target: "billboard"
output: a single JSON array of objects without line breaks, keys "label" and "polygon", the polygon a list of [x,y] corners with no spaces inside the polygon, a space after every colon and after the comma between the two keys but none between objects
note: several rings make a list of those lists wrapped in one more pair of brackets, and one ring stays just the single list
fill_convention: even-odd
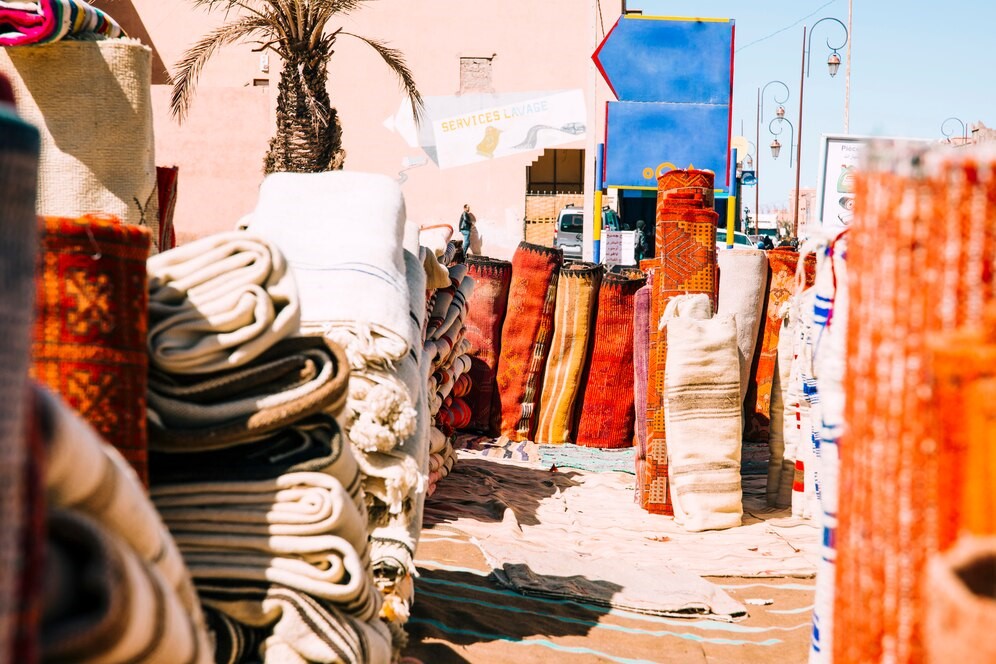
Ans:
[{"label": "billboard", "polygon": [[819,217],[824,228],[830,232],[848,227],[853,217],[854,201],[854,173],[860,162],[862,150],[869,139],[865,137],[844,135],[823,135],[818,184],[818,205]]},{"label": "billboard", "polygon": [[666,170],[692,168],[710,170],[716,172],[716,187],[722,187],[725,181],[729,156],[729,142],[728,107],[720,105],[631,102],[608,102],[606,115],[607,131],[605,147],[605,187],[656,189],[658,175]]}]

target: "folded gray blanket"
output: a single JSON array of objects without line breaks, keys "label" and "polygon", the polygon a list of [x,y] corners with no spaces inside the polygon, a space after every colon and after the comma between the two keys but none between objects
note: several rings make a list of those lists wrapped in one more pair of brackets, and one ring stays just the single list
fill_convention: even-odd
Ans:
[{"label": "folded gray blanket", "polygon": [[150,447],[157,450],[177,452],[211,450],[258,439],[316,413],[337,414],[346,404],[349,370],[344,353],[337,344],[321,337],[297,337],[278,342],[271,349],[249,364],[232,370],[198,375],[170,374],[155,370],[150,372],[148,398]]},{"label": "folded gray blanket", "polygon": [[190,612],[154,564],[138,555],[127,542],[81,511],[56,509],[49,513],[46,555],[46,587],[40,639],[43,660],[47,662],[72,662],[76,664],[96,664],[106,662],[141,662],[145,664],[209,664],[214,661],[213,650],[207,638],[200,611]]},{"label": "folded gray blanket", "polygon": [[152,366],[174,373],[208,373],[245,365],[263,353],[277,341],[296,333],[300,328],[301,312],[296,284],[283,256],[274,244],[250,233],[234,231],[208,236],[154,256],[148,260],[149,312],[149,351]]}]

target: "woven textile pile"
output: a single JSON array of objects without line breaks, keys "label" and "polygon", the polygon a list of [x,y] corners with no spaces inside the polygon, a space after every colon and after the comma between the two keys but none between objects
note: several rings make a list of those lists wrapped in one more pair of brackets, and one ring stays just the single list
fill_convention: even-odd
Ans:
[{"label": "woven textile pile", "polygon": [[505,318],[512,275],[512,265],[509,261],[473,256],[467,259],[468,275],[475,280],[475,288],[468,304],[465,337],[470,344],[471,368],[469,374],[471,390],[466,399],[471,408],[471,422],[467,429],[495,436],[500,434],[501,404],[496,381],[498,360],[501,348],[501,334]]},{"label": "woven textile pile", "polygon": [[553,326],[554,332],[546,362],[540,399],[539,419],[534,442],[542,444],[574,443],[577,438],[577,422],[579,414],[576,410],[581,401],[592,345],[595,335],[595,316],[603,274],[603,267],[588,263],[576,263],[561,267],[558,281]]},{"label": "woven textile pile", "polygon": [[[940,411],[953,403],[932,379],[931,340],[960,328],[981,328],[985,310],[994,298],[992,258],[996,253],[996,164],[990,151],[929,149],[901,144],[882,144],[869,147],[865,170],[857,176],[855,217],[847,244],[850,302],[844,394],[845,429],[840,440],[840,473],[833,653],[835,661],[919,662],[925,655],[924,619],[932,602],[945,601],[923,590],[928,559],[951,545],[951,537],[962,528],[957,510],[965,484],[960,478],[966,439],[949,440]],[[927,224],[932,230],[930,242],[924,242],[923,229]],[[958,398],[973,399],[970,388]]]},{"label": "woven textile pile", "polygon": [[123,30],[112,17],[83,0],[34,0],[29,2],[0,2],[0,46],[14,46],[49,43],[69,38],[122,37]]},{"label": "woven textile pile", "polygon": [[475,280],[468,275],[468,265],[455,263],[446,270],[450,280],[445,287],[434,291],[430,299],[433,307],[429,313],[423,359],[431,373],[428,384],[428,402],[432,425],[429,431],[429,471],[426,495],[434,493],[438,484],[452,469],[456,458],[451,438],[457,429],[466,428],[471,422],[472,412],[467,400],[472,388],[470,351],[471,343],[466,337],[468,305],[475,290]]},{"label": "woven textile pile", "polygon": [[266,661],[323,661],[338,657],[345,661],[386,661],[391,655],[391,633],[378,616],[383,601],[373,581],[367,525],[367,511],[358,465],[334,418],[345,406],[349,369],[344,349],[324,337],[298,337],[301,303],[287,262],[274,244],[248,232],[230,232],[207,237],[149,259],[150,351],[151,364],[148,395],[152,498],[184,555],[217,639],[217,662],[253,661],[262,652]]},{"label": "woven textile pile", "polygon": [[708,295],[715,305],[718,287],[716,253],[716,228],[718,216],[713,210],[713,176],[712,172],[675,170],[662,174],[658,181],[656,236],[657,258],[642,261],[641,268],[653,274],[650,308],[649,359],[647,386],[647,432],[646,452],[638,455],[638,463],[642,460],[643,479],[639,499],[641,506],[652,513],[671,515],[673,511],[670,497],[665,419],[665,372],[667,352],[666,333],[658,327],[668,302],[675,296],[700,293]]},{"label": "woven textile pile", "polygon": [[270,239],[285,254],[301,293],[302,332],[331,339],[345,350],[350,372],[346,404],[338,419],[355,455],[363,481],[371,545],[370,556],[376,582],[386,600],[381,614],[390,622],[396,649],[405,639],[402,630],[413,596],[414,551],[418,541],[429,466],[429,381],[431,366],[423,360],[423,334],[426,327],[427,265],[434,261],[419,249],[419,228],[406,223],[405,203],[396,181],[382,176],[347,171],[312,174],[273,173],[264,180],[255,210],[243,222],[249,231]]}]

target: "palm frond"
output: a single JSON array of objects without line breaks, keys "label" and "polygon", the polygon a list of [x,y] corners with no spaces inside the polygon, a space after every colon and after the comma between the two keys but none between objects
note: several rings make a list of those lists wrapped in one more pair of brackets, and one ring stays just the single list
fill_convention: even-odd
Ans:
[{"label": "palm frond", "polygon": [[204,66],[213,54],[221,47],[241,40],[245,40],[258,33],[263,34],[273,31],[273,22],[266,17],[252,16],[239,19],[221,26],[210,32],[187,50],[175,66],[175,72],[169,77],[173,87],[171,101],[171,114],[182,122],[186,117],[197,81]]},{"label": "palm frond", "polygon": [[404,91],[410,101],[416,126],[420,126],[425,109],[421,95],[417,88],[414,78],[404,59],[403,54],[399,51],[389,47],[383,42],[371,39],[347,32],[338,32],[338,34],[348,35],[366,43],[375,50],[398,77]]}]

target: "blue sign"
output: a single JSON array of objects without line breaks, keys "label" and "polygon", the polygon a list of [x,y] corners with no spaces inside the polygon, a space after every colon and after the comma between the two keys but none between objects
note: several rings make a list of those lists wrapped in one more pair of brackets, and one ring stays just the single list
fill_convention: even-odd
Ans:
[{"label": "blue sign", "polygon": [[733,19],[710,19],[634,16],[621,16],[592,57],[617,98],[622,101],[656,101],[729,104],[732,96],[732,75],[734,24]]},{"label": "blue sign", "polygon": [[717,189],[726,187],[729,155],[729,105],[628,102],[608,102],[606,115],[607,133],[604,158],[606,187],[634,188],[656,188],[658,175],[668,170],[694,168],[714,171],[716,175],[715,185]]}]

